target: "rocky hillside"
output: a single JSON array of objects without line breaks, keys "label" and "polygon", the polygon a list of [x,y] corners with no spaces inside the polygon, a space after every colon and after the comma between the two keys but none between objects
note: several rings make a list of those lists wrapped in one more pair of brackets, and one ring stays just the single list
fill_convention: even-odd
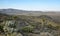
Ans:
[{"label": "rocky hillside", "polygon": [[54,19],[58,17],[47,15],[43,15],[37,16],[33,16],[19,15],[13,15],[1,14],[0,12],[0,35],[3,36],[60,36],[60,23],[57,22],[60,22],[60,21],[59,21],[56,19]]}]

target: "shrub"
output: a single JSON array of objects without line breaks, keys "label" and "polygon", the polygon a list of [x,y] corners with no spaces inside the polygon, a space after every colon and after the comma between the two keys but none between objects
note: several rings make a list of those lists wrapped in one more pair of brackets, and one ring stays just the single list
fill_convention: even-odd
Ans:
[{"label": "shrub", "polygon": [[0,26],[0,32],[4,32],[3,27],[4,26]]},{"label": "shrub", "polygon": [[30,33],[34,30],[33,29],[32,27],[26,27],[28,26],[22,28],[23,33],[24,32],[26,32]]}]

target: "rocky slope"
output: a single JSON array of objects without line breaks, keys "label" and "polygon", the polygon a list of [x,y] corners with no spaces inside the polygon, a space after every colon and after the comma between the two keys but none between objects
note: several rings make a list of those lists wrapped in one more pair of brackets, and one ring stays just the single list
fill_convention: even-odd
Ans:
[{"label": "rocky slope", "polygon": [[0,34],[3,36],[60,36],[60,23],[57,22],[60,22],[60,21],[59,21],[56,19],[54,19],[59,17],[47,15],[33,16],[20,15],[15,15],[17,16],[13,15],[2,14],[0,12]]}]

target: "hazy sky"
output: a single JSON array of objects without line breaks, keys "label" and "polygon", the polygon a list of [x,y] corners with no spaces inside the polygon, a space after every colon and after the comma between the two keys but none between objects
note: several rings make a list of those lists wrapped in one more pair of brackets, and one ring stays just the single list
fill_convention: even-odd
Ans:
[{"label": "hazy sky", "polygon": [[0,0],[0,9],[5,8],[12,8],[16,9],[29,10],[38,10],[41,11],[39,10],[43,11],[47,11],[47,10],[51,11],[49,10],[54,11],[60,11],[60,0]]}]

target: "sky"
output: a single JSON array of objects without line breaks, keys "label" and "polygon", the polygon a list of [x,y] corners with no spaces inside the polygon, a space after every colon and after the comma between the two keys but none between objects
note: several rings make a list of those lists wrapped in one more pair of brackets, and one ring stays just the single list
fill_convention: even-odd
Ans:
[{"label": "sky", "polygon": [[60,11],[60,0],[0,0],[0,9],[4,9],[11,8],[16,9],[27,10],[40,11]]}]

